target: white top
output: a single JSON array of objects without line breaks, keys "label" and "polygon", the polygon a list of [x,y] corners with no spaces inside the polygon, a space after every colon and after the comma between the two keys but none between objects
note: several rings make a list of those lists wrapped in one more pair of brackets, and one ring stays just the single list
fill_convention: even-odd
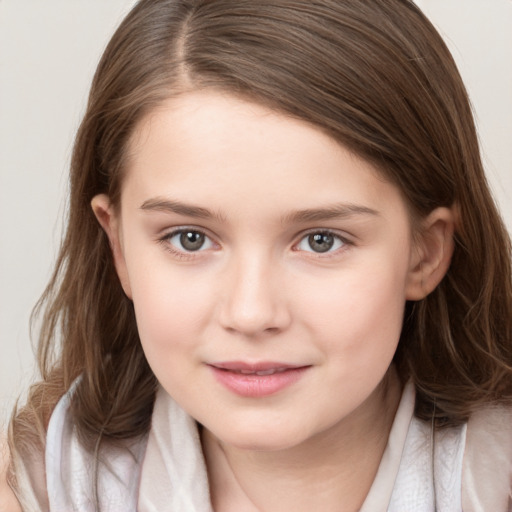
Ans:
[{"label": "white top", "polygon": [[[474,415],[467,424],[433,433],[431,425],[413,417],[415,396],[413,384],[408,384],[404,390],[377,475],[360,512],[512,512],[512,409],[489,407]],[[122,448],[108,450],[97,464],[100,506],[103,512],[212,512],[209,496],[207,475],[196,422],[161,388],[157,394],[149,436]],[[46,461],[47,488],[51,512],[93,512],[97,508],[92,500],[96,467],[93,456],[79,445],[69,412],[71,389],[59,402],[52,415],[47,434]]]}]

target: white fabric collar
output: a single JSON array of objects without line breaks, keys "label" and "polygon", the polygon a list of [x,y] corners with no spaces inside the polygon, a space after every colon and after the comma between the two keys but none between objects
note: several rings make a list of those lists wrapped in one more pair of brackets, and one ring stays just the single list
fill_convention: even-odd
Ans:
[{"label": "white fabric collar", "polygon": [[[149,436],[121,449],[109,449],[98,464],[98,491],[102,512],[213,512],[211,507],[206,469],[196,422],[161,388],[157,394]],[[386,449],[373,484],[360,512],[434,512],[460,512],[461,474],[466,432],[466,426],[441,432],[435,438],[433,447],[430,425],[414,418],[414,387],[409,383],[405,388],[391,431]],[[92,512],[96,510],[91,498],[94,487],[94,459],[79,443],[69,413],[70,390],[61,400],[53,413],[48,430],[46,457],[47,481],[51,512]],[[432,454],[437,462],[432,467]],[[434,491],[434,480],[439,483]]]},{"label": "white fabric collar", "polygon": [[212,512],[206,468],[197,427],[195,422],[161,387],[157,394],[153,414],[152,427],[149,435],[147,448],[142,468],[138,506],[139,512]]},{"label": "white fabric collar", "polygon": [[[94,512],[98,510],[94,499],[96,482],[101,512],[137,512],[135,507],[139,485],[140,463],[143,456],[146,443],[145,438],[130,442],[125,442],[123,447],[111,448],[102,452],[101,458],[96,465],[95,456],[81,445],[69,409],[71,397],[78,382],[78,379],[61,399],[52,413],[48,429],[45,457],[46,474],[49,508],[51,512]],[[98,478],[94,478],[97,464]]]},{"label": "white fabric collar", "polygon": [[377,512],[381,511],[394,512],[461,512],[462,463],[465,443],[466,426],[444,430],[433,435],[431,425],[414,417],[415,395],[414,387],[410,381],[405,387],[376,477],[360,512]]}]

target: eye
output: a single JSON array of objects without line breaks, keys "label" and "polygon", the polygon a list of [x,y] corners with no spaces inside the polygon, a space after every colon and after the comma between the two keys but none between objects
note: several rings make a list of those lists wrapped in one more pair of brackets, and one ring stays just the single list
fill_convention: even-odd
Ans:
[{"label": "eye", "polygon": [[212,240],[201,231],[190,229],[181,229],[181,230],[172,232],[164,238],[176,249],[182,252],[196,252],[208,249],[213,246]]},{"label": "eye", "polygon": [[328,231],[312,232],[302,238],[297,246],[297,249],[308,252],[321,253],[332,252],[346,245],[346,242],[340,237]]}]

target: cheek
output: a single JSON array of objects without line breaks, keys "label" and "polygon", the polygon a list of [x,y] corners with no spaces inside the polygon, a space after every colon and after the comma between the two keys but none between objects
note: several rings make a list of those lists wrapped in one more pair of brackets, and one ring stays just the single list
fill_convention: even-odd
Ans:
[{"label": "cheek", "polygon": [[340,279],[337,286],[328,299],[311,301],[320,320],[315,323],[317,346],[322,353],[326,371],[323,382],[324,387],[333,391],[315,398],[319,401],[323,400],[325,410],[331,410],[333,420],[340,411],[332,406],[332,399],[338,400],[342,389],[345,402],[339,403],[345,415],[367,399],[384,377],[394,357],[402,328],[404,306],[405,302],[403,292],[404,275],[388,269],[375,269],[375,271],[362,273],[358,277]]},{"label": "cheek", "polygon": [[326,340],[326,349],[341,359],[347,360],[356,357],[371,364],[381,357],[391,357],[396,348],[402,327],[405,301],[405,265],[387,265],[376,262],[372,265],[363,265],[358,269],[354,268],[342,273],[330,282],[326,293],[322,293],[317,289],[310,287],[315,292],[308,301],[309,307],[303,311],[309,319],[315,319],[315,324],[323,333],[322,339]]},{"label": "cheek", "polygon": [[133,290],[133,299],[138,329],[142,347],[147,360],[158,381],[172,394],[178,396],[182,393],[187,393],[187,385],[190,381],[188,374],[195,362],[199,361],[198,350],[200,346],[201,321],[199,312],[204,306],[196,291],[187,286],[180,290],[170,284],[154,283],[150,278],[135,284]]},{"label": "cheek", "polygon": [[137,261],[129,267],[130,283],[140,339],[150,365],[162,363],[171,364],[185,352],[189,353],[200,340],[199,334],[213,302],[211,288],[208,284],[208,280],[190,279],[187,272],[172,271],[172,267],[167,262],[163,261],[153,260],[152,265],[137,265]]},{"label": "cheek", "polygon": [[167,286],[158,285],[154,287],[148,279],[141,287],[133,286],[133,300],[141,339],[173,343],[179,342],[200,324],[199,312],[204,308],[205,297],[189,287],[179,291],[179,284],[170,282]]}]

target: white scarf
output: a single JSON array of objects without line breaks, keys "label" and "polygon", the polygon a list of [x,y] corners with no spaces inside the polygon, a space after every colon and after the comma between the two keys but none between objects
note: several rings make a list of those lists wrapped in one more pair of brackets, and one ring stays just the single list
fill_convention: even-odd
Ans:
[{"label": "white scarf", "polygon": [[[512,411],[494,408],[482,411],[466,426],[441,431],[433,437],[430,425],[413,417],[414,401],[414,387],[410,384],[405,388],[376,478],[360,512],[506,512],[511,510],[510,491],[512,471]],[[98,466],[98,492],[101,512],[212,512],[206,470],[196,423],[161,388],[157,394],[149,436],[122,449],[112,449]],[[52,416],[48,431],[46,455],[47,485],[51,512],[95,512],[96,508],[91,498],[94,487],[94,460],[90,453],[81,447],[70,419],[69,406],[71,390],[61,399]],[[461,488],[466,489],[462,497]]]}]

